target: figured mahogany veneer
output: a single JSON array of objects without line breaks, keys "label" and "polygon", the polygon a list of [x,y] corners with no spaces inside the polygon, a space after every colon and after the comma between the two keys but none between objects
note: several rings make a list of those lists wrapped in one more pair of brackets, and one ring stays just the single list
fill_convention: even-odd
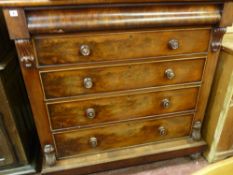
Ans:
[{"label": "figured mahogany veneer", "polygon": [[[65,102],[55,103],[48,103],[48,110],[50,115],[52,128],[55,129],[59,129],[73,127],[79,128],[82,127],[95,125],[110,122],[133,119],[162,114],[192,110],[195,110],[195,107],[198,94],[198,88],[193,87],[193,88],[182,89],[170,91],[154,92],[140,93],[133,95],[122,96],[118,97],[104,98],[100,98],[89,100],[78,100]],[[89,118],[87,114],[87,110],[91,108],[95,110],[95,115],[93,118]],[[164,101],[168,99],[168,107],[164,107]]]},{"label": "figured mahogany veneer", "polygon": [[15,40],[21,67],[34,115],[44,154],[45,161],[42,174],[70,175],[85,174],[108,169],[200,152],[204,149],[205,143],[201,137],[201,127],[216,66],[218,62],[218,54],[225,25],[231,23],[231,18],[222,20],[222,16],[229,16],[230,11],[233,7],[232,3],[218,0],[214,1],[180,1],[172,0],[168,1],[154,0],[66,0],[36,0],[32,1],[18,0],[0,1],[4,8],[4,13],[11,38]]},{"label": "figured mahogany veneer", "polygon": [[[210,34],[210,30],[206,28],[201,29],[173,30],[155,30],[132,32],[124,32],[95,34],[91,37],[87,34],[75,35],[56,37],[37,37],[34,39],[39,65],[57,65],[77,63],[84,63],[97,62],[110,61],[145,58],[149,57],[173,55],[178,54],[183,54],[203,52],[207,52],[208,48]],[[81,49],[82,45],[87,45],[90,50],[90,54],[84,57],[81,53]],[[178,43],[178,48],[173,50],[169,44],[170,40],[176,40]]]},{"label": "figured mahogany veneer", "polygon": [[[200,58],[195,60],[190,60],[158,62],[150,62],[142,64],[137,63],[118,66],[98,68],[84,69],[75,69],[60,71],[59,70],[46,72],[41,72],[41,76],[42,82],[44,88],[45,96],[47,99],[63,97],[75,96],[83,94],[87,94],[105,92],[117,91],[121,90],[134,89],[166,85],[188,83],[201,81],[204,67],[205,63],[205,59]],[[92,78],[90,80],[93,84],[91,88],[86,88],[84,82],[86,78]],[[173,71],[175,75],[171,80],[166,75],[166,71],[169,69]]]},{"label": "figured mahogany veneer", "polygon": [[[113,149],[117,149],[130,146],[136,146],[140,144],[144,144],[157,141],[162,140],[180,137],[188,136],[190,132],[192,120],[192,115],[185,116],[181,116],[172,118],[162,119],[139,120],[137,121],[121,123],[113,125],[105,126],[100,127],[91,129],[75,131],[71,131],[64,133],[54,134],[56,145],[58,152],[58,158],[62,158],[64,157],[90,153],[99,153],[99,152]],[[94,148],[91,142],[90,144],[90,138],[97,138],[97,144]],[[164,127],[165,131],[164,136],[160,131],[159,127]]]},{"label": "figured mahogany veneer", "polygon": [[32,11],[28,10],[26,14],[27,16],[28,26],[30,33],[34,34],[49,33],[62,33],[82,31],[90,31],[116,29],[126,29],[139,28],[156,27],[175,26],[180,25],[187,26],[199,24],[200,25],[206,25],[217,24],[221,18],[220,13],[218,6],[214,5],[201,5],[203,6],[195,5],[196,6],[184,5],[169,6],[159,5],[147,5],[143,6],[131,6],[109,7],[107,8],[103,7],[99,7],[94,9],[90,8],[64,9],[55,10],[51,9]]}]

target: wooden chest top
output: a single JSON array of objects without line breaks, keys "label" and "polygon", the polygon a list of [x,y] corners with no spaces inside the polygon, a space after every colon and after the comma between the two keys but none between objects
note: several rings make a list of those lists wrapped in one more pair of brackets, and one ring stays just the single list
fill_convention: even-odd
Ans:
[{"label": "wooden chest top", "polygon": [[[157,2],[161,3],[174,2],[198,2],[200,3],[204,1],[202,0],[1,0],[0,2],[0,6],[13,6],[17,7],[22,6],[20,7],[33,6],[51,6],[66,5],[70,5],[89,4],[105,4],[124,3],[146,3]],[[224,2],[229,1],[231,0],[204,0],[207,2]]]}]

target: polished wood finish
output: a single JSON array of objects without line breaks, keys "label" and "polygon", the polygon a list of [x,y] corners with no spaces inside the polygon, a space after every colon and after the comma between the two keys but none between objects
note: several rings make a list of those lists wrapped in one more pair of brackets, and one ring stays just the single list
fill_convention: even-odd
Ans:
[{"label": "polished wood finish", "polygon": [[[175,138],[180,137],[188,136],[191,128],[192,116],[188,115],[186,116],[182,116],[166,119],[159,119],[141,120],[133,122],[127,122],[113,125],[103,126],[98,128],[94,128],[90,130],[79,130],[74,132],[70,131],[66,133],[62,133],[54,134],[58,157],[59,158],[70,156],[73,156],[77,154],[97,153],[108,150],[113,149],[117,149],[130,146],[135,146],[140,144],[144,144],[160,140]],[[97,146],[93,148],[89,141],[90,137],[96,137],[97,141]],[[166,133],[162,136],[159,130],[161,126],[166,129]]]},{"label": "polished wood finish", "polygon": [[[7,24],[9,33],[11,39],[15,39],[19,38],[24,39],[29,38],[29,33],[27,28],[27,24],[25,14],[23,9],[15,8],[13,9],[4,9],[3,12],[6,19]],[[11,13],[16,13],[15,16],[11,16]]]},{"label": "polished wood finish", "polygon": [[218,27],[220,28],[215,28],[213,31],[213,36],[211,46],[213,48],[211,48],[213,52],[216,52],[220,49],[221,45],[222,38],[226,31],[226,28],[222,27]]},{"label": "polished wood finish", "polygon": [[[65,159],[59,162],[59,167],[49,167],[45,165],[43,169],[42,174],[56,175],[56,174],[67,175],[67,174],[72,175],[87,174],[104,170],[114,169],[115,168],[126,167],[141,164],[149,163],[155,161],[167,159],[174,157],[185,156],[183,155],[188,155],[194,152],[202,152],[206,147],[206,143],[202,140],[198,142],[193,142],[188,136],[183,138],[173,139],[165,142],[161,141],[161,142],[154,143],[142,145],[138,147],[131,147],[123,149],[115,150],[108,152],[103,152],[96,154],[91,154],[82,156],[78,159],[74,157],[74,158]],[[147,153],[145,156],[145,152]],[[111,159],[108,158],[111,157]]]},{"label": "polished wood finish", "polygon": [[[225,1],[186,2],[170,1],[149,1],[123,1],[116,0],[108,1],[81,1],[43,1],[32,1],[25,4],[21,0],[21,7],[24,11],[30,38],[24,39],[19,36],[16,40],[20,63],[33,111],[42,146],[44,151],[45,162],[42,174],[76,174],[89,173],[105,169],[144,162],[149,161],[195,153],[204,149],[205,145],[201,137],[201,127],[216,66],[218,62],[219,47],[222,39],[221,31],[225,31],[219,23],[223,23],[222,14],[228,14]],[[12,9],[16,6],[7,4],[4,9]],[[37,4],[37,7],[25,7]],[[89,120],[84,117],[84,111]],[[8,18],[8,25],[12,19]],[[0,2],[3,6],[5,2]],[[131,107],[135,104],[135,109]],[[50,9],[49,5],[53,5]]]},{"label": "polished wood finish", "polygon": [[[6,7],[25,7],[49,6],[55,6],[74,5],[93,4],[115,4],[119,3],[122,4],[135,3],[133,4],[140,3],[146,3],[157,2],[162,3],[177,2],[177,0],[165,0],[167,1],[161,0],[29,0],[31,1],[25,0],[1,0],[0,5]],[[183,0],[182,2],[186,3],[189,2],[197,2],[201,3],[203,0]],[[231,0],[205,0],[207,2],[226,2]]]},{"label": "polished wood finish", "polygon": [[[178,5],[174,6],[154,5],[149,5],[133,6],[109,7],[107,8],[103,7],[93,8],[95,9],[88,8],[66,9],[51,10],[47,9],[45,10],[27,11],[27,18],[29,31],[33,34],[50,33],[64,33],[82,31],[90,31],[118,29],[127,29],[155,27],[175,26],[180,25],[184,26],[201,25],[206,25],[217,24],[220,20],[221,17],[218,5],[202,5],[201,7],[198,5]],[[61,21],[65,21],[64,23]]]},{"label": "polished wood finish", "polygon": [[[177,112],[192,110],[195,110],[195,106],[198,94],[198,88],[191,88],[187,89],[175,90],[171,91],[153,92],[134,95],[129,95],[125,96],[99,99],[85,100],[79,100],[71,102],[48,104],[48,110],[50,115],[52,128],[56,129],[74,127],[80,128],[82,127],[95,125],[97,124],[115,121],[126,120],[162,114]],[[89,108],[94,108],[96,115],[93,119],[88,118],[86,111]],[[163,106],[163,102],[165,99],[169,99],[169,105],[167,108]]]},{"label": "polished wood finish", "polygon": [[[160,62],[158,63],[136,64],[128,64],[124,66],[103,68],[90,69],[72,70],[49,72],[45,72],[41,73],[41,77],[45,93],[45,97],[49,99],[54,98],[63,97],[74,96],[87,93],[92,93],[107,92],[121,90],[133,89],[149,87],[165,85],[186,83],[195,82],[201,81],[202,77],[202,73],[205,63],[205,59],[199,59],[195,60],[175,61]],[[93,84],[93,88],[86,88],[84,84],[84,78],[91,77]],[[167,69],[172,69],[176,76],[172,79],[168,79],[165,74]]]},{"label": "polished wood finish", "polygon": [[[203,52],[207,52],[209,43],[210,31],[207,27],[202,29],[188,29],[184,30],[180,29],[174,30],[157,30],[124,32],[96,34],[91,37],[87,34],[63,36],[51,37],[37,37],[34,39],[39,65],[56,65],[78,63],[87,63],[94,62],[111,61],[131,59],[136,59],[159,56],[164,56]],[[83,56],[80,52],[80,47],[83,45],[89,45],[91,52],[89,56]],[[169,48],[169,40],[176,39],[179,43],[179,48],[175,49]]]},{"label": "polished wood finish", "polygon": [[[40,131],[38,133],[40,141],[41,144],[44,145],[52,142],[52,137],[49,133],[50,133],[50,129],[45,105],[43,103],[43,93],[42,88],[38,85],[40,84],[40,80],[38,71],[34,68],[29,68],[31,69],[25,68],[24,62],[23,64],[22,61],[20,65],[28,94],[28,96],[31,104],[33,114],[35,118],[34,118],[36,126]],[[32,42],[28,40],[18,40],[15,42],[19,58],[19,59],[25,56],[29,56],[34,57]],[[43,130],[41,130],[38,128],[43,128]]]}]

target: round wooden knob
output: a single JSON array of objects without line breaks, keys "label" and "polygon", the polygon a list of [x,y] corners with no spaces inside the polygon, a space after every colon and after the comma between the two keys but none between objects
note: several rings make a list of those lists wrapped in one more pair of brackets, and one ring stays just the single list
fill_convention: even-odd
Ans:
[{"label": "round wooden knob", "polygon": [[162,104],[163,108],[167,109],[168,108],[170,107],[170,103],[171,104],[169,99],[164,99],[163,101],[162,99]]},{"label": "round wooden knob", "polygon": [[173,70],[172,69],[168,69],[166,70],[165,71],[165,76],[168,77],[166,78],[170,80],[174,78],[175,76],[175,74]]},{"label": "round wooden knob", "polygon": [[91,108],[87,108],[89,109],[86,109],[86,116],[90,119],[94,119],[96,115],[95,109]]},{"label": "round wooden knob", "polygon": [[92,78],[88,77],[86,77],[85,79],[84,77],[83,84],[84,82],[84,87],[87,89],[91,89],[93,87],[93,83]]},{"label": "round wooden knob", "polygon": [[91,137],[89,140],[89,142],[92,148],[96,148],[98,144],[97,138],[95,137]]},{"label": "round wooden knob", "polygon": [[173,39],[169,41],[168,44],[169,48],[173,50],[175,50],[179,48],[179,44],[178,40]]},{"label": "round wooden knob", "polygon": [[91,54],[91,50],[89,46],[87,45],[81,45],[80,48],[80,52],[82,55],[83,56],[89,56]]},{"label": "round wooden knob", "polygon": [[158,129],[160,136],[164,136],[167,135],[167,130],[164,128],[166,127],[160,126]]}]

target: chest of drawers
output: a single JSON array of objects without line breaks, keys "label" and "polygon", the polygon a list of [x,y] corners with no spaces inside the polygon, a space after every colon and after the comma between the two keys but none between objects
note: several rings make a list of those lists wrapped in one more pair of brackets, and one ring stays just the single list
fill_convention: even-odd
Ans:
[{"label": "chest of drawers", "polygon": [[103,1],[99,0],[59,1],[9,1],[0,1],[3,8],[10,36],[15,41],[25,82],[44,154],[43,174],[84,174],[114,168],[132,165],[191,154],[195,155],[204,150],[206,144],[201,135],[201,128],[205,110],[218,58],[218,53],[225,27],[232,22],[232,18],[225,18],[232,12],[232,3],[228,1],[218,1],[207,3],[190,1],[185,2],[150,0],[144,1],[124,0],[111,0]]}]

